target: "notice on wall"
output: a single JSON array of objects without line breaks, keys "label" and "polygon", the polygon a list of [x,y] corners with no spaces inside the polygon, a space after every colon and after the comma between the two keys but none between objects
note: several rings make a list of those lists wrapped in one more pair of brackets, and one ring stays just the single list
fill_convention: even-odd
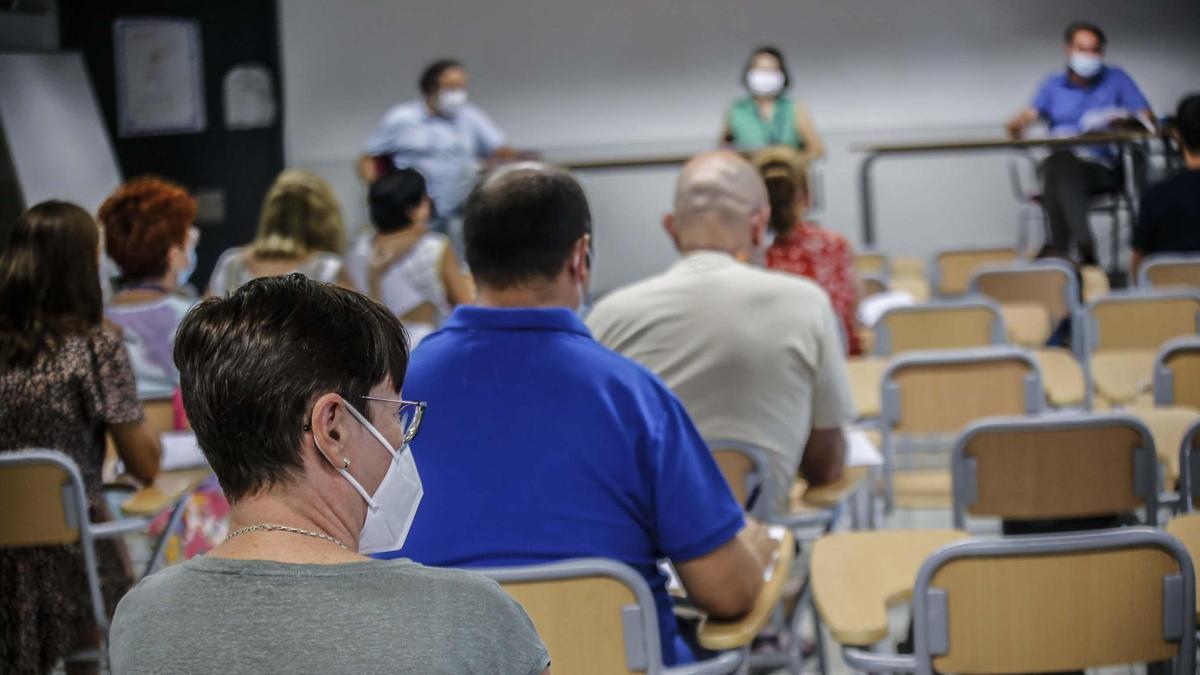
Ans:
[{"label": "notice on wall", "polygon": [[239,130],[269,127],[275,123],[277,112],[273,78],[269,70],[262,64],[239,64],[230,69],[223,80],[224,109],[225,127],[231,130]]},{"label": "notice on wall", "polygon": [[206,127],[203,70],[198,23],[194,20],[153,18],[121,18],[114,23],[114,43],[117,95],[118,129],[121,137],[191,133],[202,132]]}]

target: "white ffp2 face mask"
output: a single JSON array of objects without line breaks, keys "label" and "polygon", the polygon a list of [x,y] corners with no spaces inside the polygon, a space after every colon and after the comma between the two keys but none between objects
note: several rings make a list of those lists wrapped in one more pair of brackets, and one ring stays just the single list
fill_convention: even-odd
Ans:
[{"label": "white ffp2 face mask", "polygon": [[1069,61],[1069,68],[1078,75],[1085,79],[1090,79],[1100,72],[1103,65],[1103,57],[1093,54],[1076,52],[1072,52]]},{"label": "white ffp2 face mask", "polygon": [[365,554],[393,551],[402,548],[423,496],[423,487],[410,446],[406,445],[396,451],[384,436],[358,411],[347,402],[346,408],[389,453],[392,459],[386,474],[373,495],[368,494],[359,482],[343,467],[338,471],[355,488],[367,503],[368,509],[363,528],[358,541],[358,552]]},{"label": "white ffp2 face mask", "polygon": [[438,110],[446,114],[453,114],[463,107],[468,102],[468,94],[466,89],[449,89],[438,92]]},{"label": "white ffp2 face mask", "polygon": [[779,94],[783,89],[786,78],[782,71],[759,68],[749,70],[746,76],[746,84],[749,90],[754,94],[766,96]]}]

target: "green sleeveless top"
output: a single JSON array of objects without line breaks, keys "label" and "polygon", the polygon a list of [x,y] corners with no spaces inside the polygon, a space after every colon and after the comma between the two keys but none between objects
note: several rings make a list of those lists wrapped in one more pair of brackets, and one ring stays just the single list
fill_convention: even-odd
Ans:
[{"label": "green sleeveless top", "polygon": [[796,127],[796,108],[792,100],[785,96],[778,96],[774,109],[773,118],[769,121],[765,121],[759,117],[757,106],[753,98],[747,96],[736,100],[729,111],[728,124],[734,147],[744,150],[752,150],[774,145],[790,146],[802,150],[805,146],[805,140],[800,135]]}]

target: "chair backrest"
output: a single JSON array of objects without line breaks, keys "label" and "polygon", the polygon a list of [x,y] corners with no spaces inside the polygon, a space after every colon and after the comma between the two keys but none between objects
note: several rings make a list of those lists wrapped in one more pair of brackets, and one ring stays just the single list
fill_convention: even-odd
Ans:
[{"label": "chair backrest", "polygon": [[916,350],[970,348],[1006,343],[1004,322],[999,308],[991,301],[981,297],[971,299],[936,301],[914,305],[895,307],[886,310],[875,324],[875,354],[881,356]]},{"label": "chair backrest", "polygon": [[856,253],[854,257],[854,268],[857,276],[862,277],[869,276],[879,278],[886,280],[890,275],[890,265],[887,256],[883,253],[875,251],[867,251],[863,250]]},{"label": "chair backrest", "polygon": [[1091,352],[1110,350],[1134,350],[1157,351],[1162,344],[1171,338],[1196,334],[1200,320],[1200,291],[1181,289],[1115,292],[1087,303],[1086,315],[1087,348]]},{"label": "chair backrest", "polygon": [[1195,659],[1195,577],[1193,564],[1183,546],[1174,538],[1156,529],[1137,527],[1074,534],[959,541],[943,547],[926,559],[918,573],[913,595],[916,672],[1019,673],[1081,670],[1109,664],[1155,662],[1175,658],[1176,673],[1192,673]]},{"label": "chair backrest", "polygon": [[103,635],[107,635],[108,621],[102,596],[83,479],[76,463],[62,452],[42,448],[10,452],[0,452],[0,548],[79,544],[92,608],[93,619]]},{"label": "chair backrest", "polygon": [[1154,397],[1156,405],[1172,405],[1187,406],[1200,410],[1200,336],[1173,338],[1162,345],[1156,357],[1154,369]]},{"label": "chair backrest", "polygon": [[960,433],[965,425],[979,418],[1001,415],[1037,414],[1041,412],[1044,401],[1040,366],[1028,351],[1008,346],[997,346],[962,350],[912,352],[894,358],[883,375],[881,387],[881,420],[886,446],[891,445],[886,437],[894,433]]},{"label": "chair backrest", "polygon": [[86,501],[82,479],[74,462],[61,452],[46,450],[29,450],[0,453],[0,547],[22,547],[64,545],[78,542],[81,538],[80,517],[86,518]]},{"label": "chair backrest", "polygon": [[981,266],[972,274],[969,284],[969,291],[985,296],[1001,304],[1013,302],[1034,302],[1045,307],[1054,324],[1071,316],[1081,308],[1079,281],[1074,270],[1062,260],[1043,259],[1029,262],[1016,262],[998,265],[990,264]]},{"label": "chair backrest", "polygon": [[1200,255],[1157,254],[1149,256],[1143,261],[1138,273],[1138,285],[1155,287],[1170,286],[1187,286],[1200,290]]},{"label": "chair backrest", "polygon": [[935,254],[930,275],[935,294],[939,296],[958,295],[967,292],[970,278],[976,268],[989,263],[1005,263],[1014,261],[1019,258],[1017,251],[1010,247],[991,247],[987,248],[955,249],[941,251]]},{"label": "chair backrest", "polygon": [[604,675],[626,673],[660,673],[662,666],[655,602],[648,586],[640,574],[628,566],[609,559],[576,559],[535,566],[470,570],[493,578],[526,610],[547,648],[556,672]]},{"label": "chair backrest", "polygon": [[771,512],[775,504],[775,498],[770,478],[769,465],[766,451],[751,444],[734,441],[711,441],[709,445],[725,480],[729,485],[737,500],[747,512],[762,520],[770,520],[775,514]]},{"label": "chair backrest", "polygon": [[1132,512],[1145,506],[1148,525],[1157,525],[1157,461],[1153,438],[1146,426],[1134,416],[1111,413],[1099,414],[1076,413],[1033,417],[992,417],[972,423],[958,438],[952,457],[954,527],[964,529],[967,515],[1023,520],[1088,517]]},{"label": "chair backrest", "polygon": [[1180,511],[1191,512],[1200,507],[1200,420],[1190,426],[1185,433],[1181,442],[1179,464],[1179,479]]}]

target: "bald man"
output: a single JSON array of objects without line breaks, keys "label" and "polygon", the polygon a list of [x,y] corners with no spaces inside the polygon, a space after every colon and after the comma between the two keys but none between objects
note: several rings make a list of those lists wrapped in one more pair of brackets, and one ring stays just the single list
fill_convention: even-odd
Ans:
[{"label": "bald man", "polygon": [[842,430],[855,416],[837,321],[826,293],[814,283],[793,275],[766,270],[753,265],[764,245],[769,213],[767,190],[755,168],[735,153],[715,152],[696,156],[683,169],[677,182],[673,213],[664,217],[663,225],[682,258],[663,273],[614,292],[596,304],[586,323],[597,340],[653,370],[680,398],[711,449],[748,444],[766,451],[771,462],[770,512],[784,513],[791,484],[800,476],[813,485],[836,481],[842,473],[845,442]]}]

